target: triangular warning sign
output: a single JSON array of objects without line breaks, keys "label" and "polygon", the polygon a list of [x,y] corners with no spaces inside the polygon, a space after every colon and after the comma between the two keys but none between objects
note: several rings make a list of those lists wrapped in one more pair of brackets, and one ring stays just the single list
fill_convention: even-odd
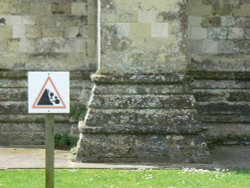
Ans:
[{"label": "triangular warning sign", "polygon": [[55,85],[51,77],[49,75],[48,77],[43,85],[34,102],[32,106],[32,108],[38,108],[42,109],[46,108],[53,109],[59,109],[66,108],[66,106]]}]

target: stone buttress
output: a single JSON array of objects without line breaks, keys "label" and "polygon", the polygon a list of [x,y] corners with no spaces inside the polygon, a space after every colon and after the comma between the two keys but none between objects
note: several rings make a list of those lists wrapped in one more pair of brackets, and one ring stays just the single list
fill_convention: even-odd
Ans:
[{"label": "stone buttress", "polygon": [[195,100],[189,89],[189,79],[186,73],[188,65],[186,38],[186,2],[182,0],[157,1],[133,0],[124,1],[114,0],[99,1],[99,48],[98,52],[99,66],[96,74],[92,76],[94,86],[84,122],[80,127],[81,134],[77,150],[77,160],[84,162],[130,162],[201,163],[209,161],[209,153],[202,133],[204,132],[199,121],[195,107]]}]

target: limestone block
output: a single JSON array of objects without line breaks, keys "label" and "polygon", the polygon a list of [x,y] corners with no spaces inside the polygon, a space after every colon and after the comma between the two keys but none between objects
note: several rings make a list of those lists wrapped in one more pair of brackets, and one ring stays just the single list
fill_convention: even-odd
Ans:
[{"label": "limestone block", "polygon": [[248,4],[243,4],[245,5],[241,5],[240,8],[235,10],[235,15],[238,16],[250,16],[250,11],[249,13],[250,5]]},{"label": "limestone block", "polygon": [[213,40],[204,40],[202,43],[202,51],[203,53],[214,54],[218,53],[218,42]]},{"label": "limestone block", "polygon": [[115,26],[117,30],[117,34],[119,38],[126,37],[130,37],[131,35],[131,25],[128,23],[119,23],[115,25]]},{"label": "limestone block", "polygon": [[234,53],[236,49],[235,50],[235,46],[234,41],[230,40],[222,40],[218,42],[218,53],[223,53],[227,54]]},{"label": "limestone block", "polygon": [[[4,133],[0,133],[0,141],[4,146],[13,145],[44,145],[44,132],[38,132],[34,133],[26,132],[21,133],[19,132],[2,132]],[[20,139],[17,139],[18,138]]]},{"label": "limestone block", "polygon": [[76,38],[80,33],[80,28],[78,27],[69,27],[65,28],[65,37],[68,38]]},{"label": "limestone block", "polygon": [[168,23],[152,23],[151,28],[151,37],[163,38],[167,38],[168,36]]},{"label": "limestone block", "polygon": [[236,52],[245,53],[250,53],[250,41],[248,40],[237,40],[235,43]]},{"label": "limestone block", "polygon": [[20,51],[23,52],[34,52],[35,50],[35,43],[34,41],[30,39],[23,38],[21,39],[20,40]]},{"label": "limestone block", "polygon": [[198,7],[196,6],[192,6],[192,5],[191,3],[188,7],[188,13],[189,15],[200,16],[208,16],[212,15],[213,11],[213,10],[212,6],[208,5],[199,5]]},{"label": "limestone block", "polygon": [[25,36],[26,30],[25,26],[20,26],[22,25],[16,26],[16,25],[12,27],[12,38],[16,39],[17,38],[24,38]]},{"label": "limestone block", "polygon": [[0,39],[0,52],[2,53],[7,51],[8,49],[8,43],[7,39]]},{"label": "limestone block", "polygon": [[22,16],[22,25],[35,25],[36,21],[36,17],[34,16]]},{"label": "limestone block", "polygon": [[42,30],[41,26],[33,25],[35,26],[26,26],[26,37],[29,38],[41,38],[42,36]]},{"label": "limestone block", "polygon": [[236,114],[247,115],[247,113],[250,109],[249,105],[247,104],[241,104],[229,102],[222,102],[218,103],[214,103],[204,104],[200,104],[197,108],[198,111],[203,113],[204,114]]},{"label": "limestone block", "polygon": [[250,18],[248,17],[236,17],[235,20],[235,26],[238,27],[249,28],[250,26]]},{"label": "limestone block", "polygon": [[9,112],[12,112],[12,114],[23,114],[27,113],[28,108],[26,100],[25,102],[21,101],[23,102],[17,101],[19,102],[15,101],[14,102],[12,101],[6,101],[8,102],[4,101],[5,102],[0,101],[0,113],[3,114],[9,114]]},{"label": "limestone block", "polygon": [[38,1],[40,2],[32,2],[31,5],[31,14],[34,15],[50,15],[51,13],[51,6],[48,2],[44,2]]},{"label": "limestone block", "polygon": [[143,10],[139,10],[138,13],[138,22],[145,23],[152,23],[156,22],[156,11],[151,10],[149,11]]},{"label": "limestone block", "polygon": [[15,15],[11,16],[10,16],[7,23],[9,24],[7,25],[18,25],[18,26],[22,25],[22,16],[18,16]]},{"label": "limestone block", "polygon": [[136,38],[139,37],[145,37],[143,38],[150,37],[151,35],[151,24],[145,23],[134,23],[136,24],[131,24],[131,31],[132,37]]},{"label": "limestone block", "polygon": [[31,10],[31,4],[29,3],[21,2],[23,3],[19,2],[10,2],[9,5],[9,10],[11,14],[18,15],[25,15],[30,14]]},{"label": "limestone block", "polygon": [[[197,114],[195,110],[185,109],[104,109],[91,109],[88,113],[88,118],[85,125],[91,127],[101,127],[107,125],[131,125],[131,130],[135,128],[135,126],[151,125],[160,126],[164,126],[169,127],[173,126],[172,129],[177,129],[179,125],[182,129],[185,126],[191,125],[192,121],[195,125],[197,122]],[[83,129],[86,127],[80,127]],[[190,128],[189,126],[190,131],[192,131]],[[164,131],[165,133],[168,131]]]},{"label": "limestone block", "polygon": [[[37,115],[31,114],[25,114],[17,116],[12,114],[1,114],[0,117],[0,123],[10,124],[18,122],[19,123],[44,123],[44,115],[35,114]],[[70,123],[76,123],[78,122],[74,120],[69,118],[69,115],[65,114],[61,115],[57,114],[55,117],[55,121],[59,123],[65,124]]]},{"label": "limestone block", "polygon": [[192,26],[200,27],[201,25],[202,17],[200,16],[188,16],[188,25],[189,27]]},{"label": "limestone block", "polygon": [[190,52],[201,53],[202,51],[202,40],[189,40],[188,44],[188,48]]},{"label": "limestone block", "polygon": [[0,14],[9,14],[10,13],[9,4],[8,2],[4,2],[0,4]]},{"label": "limestone block", "polygon": [[98,95],[94,96],[93,95],[92,101],[93,100],[89,107],[92,108],[98,109],[102,108],[106,109],[117,109],[121,108],[130,109],[130,108],[135,109],[152,108],[150,109],[170,108],[174,108],[176,109],[181,108],[185,109],[186,108],[192,108],[193,102],[192,96],[188,95],[145,95],[147,96],[141,95],[133,95],[135,96],[127,95],[121,95],[123,96],[115,95],[96,96]]},{"label": "limestone block", "polygon": [[26,81],[22,80],[16,80],[2,79],[0,83],[0,87],[5,88],[16,88],[23,87],[27,87],[27,85]]},{"label": "limestone block", "polygon": [[249,83],[247,82],[228,81],[230,80],[223,81],[219,80],[220,81],[209,80],[211,81],[204,80],[206,81],[195,81],[191,84],[192,88],[197,89],[201,88],[206,89],[212,88],[221,89],[240,89],[244,88],[245,89],[249,89]]},{"label": "limestone block", "polygon": [[223,16],[222,15],[221,20],[222,27],[231,27],[235,25],[235,18],[232,16]]},{"label": "limestone block", "polygon": [[0,40],[4,39],[8,39],[12,37],[12,27],[8,26],[4,26],[0,27]]},{"label": "limestone block", "polygon": [[249,55],[242,56],[241,54],[236,55],[232,56],[221,56],[207,55],[203,54],[203,55],[192,54],[192,57],[191,70],[204,71],[209,71],[214,73],[219,72],[226,71],[229,76],[230,71],[231,72],[241,72],[242,76],[244,72],[248,72],[250,71],[250,67],[248,65],[249,59]]},{"label": "limestone block", "polygon": [[74,15],[87,15],[87,8],[85,3],[71,3],[71,8],[73,16]]},{"label": "limestone block", "polygon": [[[97,29],[96,26],[88,26],[87,28],[87,32],[86,29],[86,27],[82,27],[80,31],[81,31],[82,36],[89,36],[88,37],[88,39],[96,39],[96,34],[97,36],[96,29]],[[86,31],[88,34],[86,35]]]},{"label": "limestone block", "polygon": [[97,17],[97,4],[96,6],[97,1],[89,1],[87,2],[88,16],[87,21],[89,25],[96,25]]},{"label": "limestone block", "polygon": [[239,28],[235,27],[236,28],[229,28],[228,31],[228,38],[231,39],[243,39],[244,37],[244,29],[243,28]]},{"label": "limestone block", "polygon": [[86,52],[86,41],[85,41],[81,38],[74,38],[70,39],[72,38],[66,40],[62,38],[63,39],[59,39],[55,41],[56,43],[55,49],[54,47],[55,52],[59,53],[74,52]]},{"label": "limestone block", "polygon": [[94,90],[94,94],[99,94],[99,95],[112,93],[115,94],[125,94],[129,95],[138,94],[168,94],[181,93],[185,93],[186,89],[183,85],[167,85],[169,86],[163,85],[155,85],[151,84],[146,85],[142,84],[143,85],[138,85],[132,86],[127,84],[124,84],[120,85],[116,85],[115,89],[113,86],[107,85],[108,86],[101,85]]},{"label": "limestone block", "polygon": [[8,41],[8,50],[11,52],[15,51],[14,52],[21,50],[20,49],[20,40],[18,39],[12,39]]},{"label": "limestone block", "polygon": [[227,39],[228,35],[228,28],[209,28],[208,31],[208,39]]},{"label": "limestone block", "polygon": [[96,56],[96,48],[97,50],[96,44],[96,40],[90,39],[92,40],[88,40],[87,47],[86,48],[88,55],[88,56],[93,57],[94,57],[95,60]]},{"label": "limestone block", "polygon": [[207,29],[200,27],[193,26],[195,27],[190,27],[189,31],[189,35],[190,39],[197,39],[195,40],[203,39],[207,39],[208,32]]},{"label": "limestone block", "polygon": [[246,39],[250,39],[250,29],[245,29],[245,37]]},{"label": "limestone block", "polygon": [[[207,161],[207,153],[203,150],[205,150],[205,146],[196,145],[197,141],[191,136],[190,137],[158,135],[117,135],[85,134],[82,138],[80,143],[82,146],[80,149],[78,146],[78,160],[86,162],[93,162],[97,161],[108,162],[114,161],[131,162],[153,162],[164,162],[179,163],[177,162],[192,163],[203,162]],[[190,147],[193,142],[194,146]],[[114,150],[117,153],[113,153]]]},{"label": "limestone block", "polygon": [[201,26],[207,28],[216,28],[221,27],[222,18],[219,16],[206,16],[208,17],[203,17],[202,19]]},{"label": "limestone block", "polygon": [[54,2],[50,5],[51,7],[51,13],[54,14],[71,14],[71,3],[65,2],[67,3],[60,3]]},{"label": "limestone block", "polygon": [[[64,33],[63,28],[57,27],[44,27],[43,26],[42,31],[38,30],[40,31],[37,31],[40,35],[40,32],[42,32],[42,37],[46,38],[50,38],[63,37],[64,35]],[[29,34],[29,38],[30,36],[31,35],[33,34]],[[33,36],[34,37],[35,37],[34,33]],[[36,32],[36,31],[32,31],[35,32]],[[30,32],[32,32],[31,30]]]}]

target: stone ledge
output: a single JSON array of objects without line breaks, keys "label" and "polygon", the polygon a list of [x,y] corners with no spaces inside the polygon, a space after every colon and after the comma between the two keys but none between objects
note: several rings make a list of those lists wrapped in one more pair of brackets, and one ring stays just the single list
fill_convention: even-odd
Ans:
[{"label": "stone ledge", "polygon": [[119,134],[111,135],[88,134],[84,134],[84,136],[81,136],[81,148],[78,147],[77,160],[84,162],[115,162],[113,161],[122,162],[167,162],[171,163],[175,162],[192,163],[201,163],[199,162],[209,163],[209,153],[207,150],[206,145],[202,141],[204,140],[203,136],[190,136],[158,135],[123,135]]},{"label": "stone ledge", "polygon": [[134,134],[139,135],[197,135],[203,133],[206,129],[197,124],[197,125],[192,124],[176,125],[157,125],[159,126],[153,125],[145,125],[141,124],[143,125],[112,125],[114,126],[108,125],[103,125],[99,127],[92,127],[84,126],[80,128],[80,132],[86,134],[118,134],[125,135],[129,134],[130,135]]},{"label": "stone ledge", "polygon": [[124,124],[137,125],[152,125],[159,126],[163,125],[168,126],[186,125],[191,124],[197,124],[198,115],[196,109],[143,109],[105,109],[106,110],[98,109],[89,109],[86,117],[85,124],[88,126],[112,125]]},{"label": "stone ledge", "polygon": [[239,54],[224,55],[218,54],[218,55],[198,54],[191,54],[191,64],[189,68],[192,71],[196,71],[217,72],[236,72],[241,73],[250,72],[250,55],[244,54],[245,55]]},{"label": "stone ledge", "polygon": [[184,95],[99,95],[95,95],[93,96],[91,104],[89,106],[90,108],[101,109],[120,109],[118,108],[127,109],[147,109],[145,108],[154,109],[164,108],[185,109],[194,108],[194,98],[192,95],[188,95],[182,94]]},{"label": "stone ledge", "polygon": [[[0,77],[1,79],[5,79],[18,80],[27,79],[27,74],[28,70],[4,70],[0,69]],[[70,78],[73,79],[90,80],[90,76],[92,72],[88,71],[69,71],[70,73]],[[56,70],[51,70],[54,71]],[[39,71],[38,69],[37,71]]]},{"label": "stone ledge", "polygon": [[134,74],[114,75],[109,75],[93,74],[91,77],[92,81],[97,83],[110,84],[172,84],[185,83],[188,79],[185,73],[177,73],[175,74],[153,75],[154,74],[144,74],[138,75]]}]

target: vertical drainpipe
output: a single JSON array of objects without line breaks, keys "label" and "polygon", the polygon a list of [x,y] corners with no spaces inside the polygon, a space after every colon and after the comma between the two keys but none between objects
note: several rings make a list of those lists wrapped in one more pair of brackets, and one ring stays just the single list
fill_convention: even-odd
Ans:
[{"label": "vertical drainpipe", "polygon": [[100,67],[101,61],[101,0],[97,0],[97,35],[96,33],[97,41],[97,50],[96,48],[97,52],[97,73],[96,71],[97,75],[100,71],[101,65]]}]

